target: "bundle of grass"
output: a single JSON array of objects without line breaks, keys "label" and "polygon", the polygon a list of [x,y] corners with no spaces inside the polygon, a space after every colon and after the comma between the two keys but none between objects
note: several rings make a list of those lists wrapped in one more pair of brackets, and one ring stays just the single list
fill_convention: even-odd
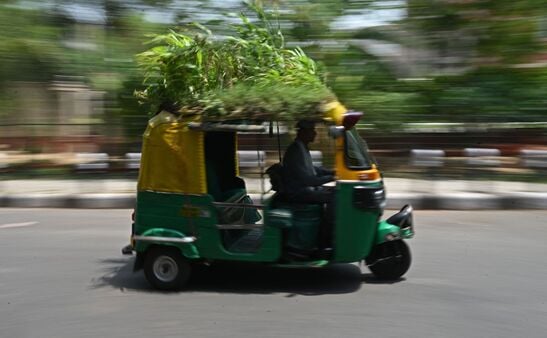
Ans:
[{"label": "bundle of grass", "polygon": [[234,26],[237,36],[231,36],[220,39],[214,37],[212,33],[202,25],[194,24],[191,29],[179,31],[170,30],[167,34],[155,36],[151,42],[153,46],[148,50],[138,55],[138,61],[145,74],[144,84],[146,89],[135,93],[139,99],[157,109],[166,102],[170,102],[177,106],[182,114],[200,114],[203,120],[227,120],[242,119],[265,120],[293,120],[318,116],[322,104],[336,100],[335,95],[327,88],[317,70],[316,63],[300,49],[287,49],[284,45],[284,39],[279,27],[275,28],[262,8],[254,7],[258,20],[252,23],[246,15],[240,15],[241,23]]}]

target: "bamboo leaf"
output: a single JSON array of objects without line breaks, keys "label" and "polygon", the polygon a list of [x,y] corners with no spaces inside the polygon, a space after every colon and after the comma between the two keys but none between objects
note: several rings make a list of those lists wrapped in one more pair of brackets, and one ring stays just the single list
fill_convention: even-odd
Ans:
[{"label": "bamboo leaf", "polygon": [[259,22],[252,22],[244,14],[240,15],[241,23],[235,26],[236,35],[222,40],[213,39],[211,32],[204,26],[197,24],[192,26],[207,34],[191,36],[170,30],[166,34],[154,36],[150,42],[153,46],[148,50],[137,55],[137,60],[145,75],[144,83],[146,89],[136,93],[140,100],[158,105],[163,99],[178,103],[188,111],[203,114],[203,118],[227,117],[288,117],[311,113],[323,102],[333,99],[333,95],[316,74],[315,62],[299,48],[289,50],[283,48],[284,39],[279,29],[273,29],[267,14],[259,7],[255,7]]}]

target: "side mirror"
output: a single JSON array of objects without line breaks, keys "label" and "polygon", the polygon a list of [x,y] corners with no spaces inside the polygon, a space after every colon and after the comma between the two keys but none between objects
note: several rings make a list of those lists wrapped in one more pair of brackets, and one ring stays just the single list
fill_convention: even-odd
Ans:
[{"label": "side mirror", "polygon": [[344,126],[330,126],[328,130],[328,135],[334,139],[335,139],[342,136],[343,135],[345,130]]},{"label": "side mirror", "polygon": [[348,111],[343,116],[343,121],[342,123],[345,129],[348,130],[354,127],[359,120],[363,115],[363,113],[362,112]]}]

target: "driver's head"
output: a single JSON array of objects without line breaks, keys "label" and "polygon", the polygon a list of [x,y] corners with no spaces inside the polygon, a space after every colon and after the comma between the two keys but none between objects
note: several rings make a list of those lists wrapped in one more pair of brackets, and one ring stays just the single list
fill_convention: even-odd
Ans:
[{"label": "driver's head", "polygon": [[300,140],[304,143],[307,144],[314,141],[317,133],[316,134],[315,127],[315,122],[310,120],[300,120],[296,125],[297,129],[298,127],[297,138]]}]

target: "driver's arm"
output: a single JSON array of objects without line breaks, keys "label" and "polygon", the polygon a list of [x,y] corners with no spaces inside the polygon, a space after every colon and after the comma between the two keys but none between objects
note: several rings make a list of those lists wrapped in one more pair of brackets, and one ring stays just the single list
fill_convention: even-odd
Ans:
[{"label": "driver's arm", "polygon": [[335,175],[335,171],[333,170],[327,169],[323,167],[318,166],[314,166],[316,172],[318,176],[326,176],[328,175],[333,176]]},{"label": "driver's arm", "polygon": [[285,174],[292,176],[292,180],[300,183],[304,186],[319,186],[331,181],[334,180],[334,176],[331,174],[325,174],[322,172],[315,175],[307,168],[301,153],[295,148],[292,148],[287,151],[285,155],[284,160]]}]

